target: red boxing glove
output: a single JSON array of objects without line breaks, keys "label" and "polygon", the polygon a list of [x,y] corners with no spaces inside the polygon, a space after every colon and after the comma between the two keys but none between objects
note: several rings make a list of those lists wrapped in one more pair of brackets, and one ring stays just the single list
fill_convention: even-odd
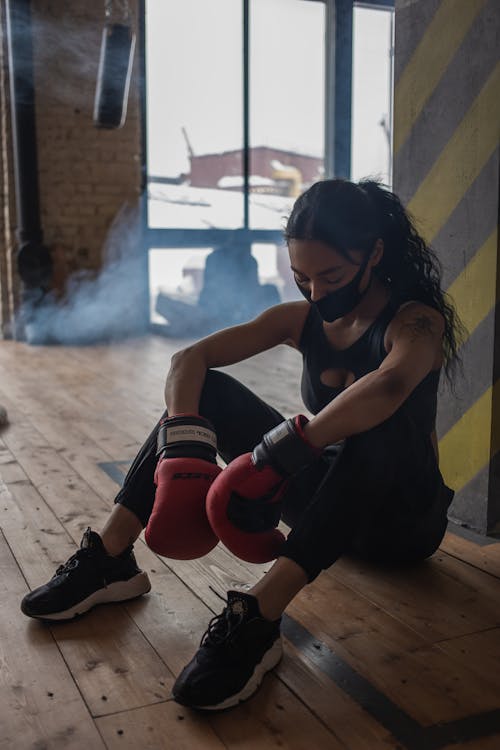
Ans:
[{"label": "red boxing glove", "polygon": [[157,488],[152,513],[145,530],[145,540],[151,550],[163,556],[178,559],[193,559],[205,555],[217,545],[218,539],[211,527],[207,517],[205,503],[209,487],[221,469],[216,463],[216,436],[209,422],[198,415],[179,415],[162,420],[158,434],[158,453],[160,457],[155,473],[154,480]]},{"label": "red boxing glove", "polygon": [[207,513],[211,526],[224,545],[234,554],[247,562],[264,563],[277,557],[286,537],[277,529],[281,514],[281,500],[286,489],[288,477],[310,464],[322,452],[307,441],[303,433],[303,427],[308,421],[305,416],[300,415],[282,423],[264,435],[262,442],[251,452],[238,457],[225,468],[213,483],[207,495]]}]

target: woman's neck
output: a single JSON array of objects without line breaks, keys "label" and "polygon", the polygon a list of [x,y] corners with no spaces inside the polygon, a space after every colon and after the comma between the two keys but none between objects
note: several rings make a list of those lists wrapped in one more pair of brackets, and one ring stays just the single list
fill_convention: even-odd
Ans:
[{"label": "woman's neck", "polygon": [[325,328],[348,328],[357,326],[358,323],[375,320],[388,303],[391,295],[389,287],[374,275],[366,294],[355,308],[351,312],[331,323],[325,323]]}]

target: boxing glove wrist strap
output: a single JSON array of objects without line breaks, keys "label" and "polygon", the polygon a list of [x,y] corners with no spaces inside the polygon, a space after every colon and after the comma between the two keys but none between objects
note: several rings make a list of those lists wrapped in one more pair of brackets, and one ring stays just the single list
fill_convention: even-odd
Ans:
[{"label": "boxing glove wrist strap", "polygon": [[308,421],[305,416],[300,415],[295,418],[286,420],[265,434],[260,444],[255,447],[252,454],[252,461],[258,470],[269,463],[278,473],[285,477],[289,476],[303,469],[320,455],[322,451],[308,442],[303,433],[303,428]]},{"label": "boxing glove wrist strap", "polygon": [[209,421],[197,415],[183,414],[165,418],[161,421],[157,437],[157,450],[156,455],[163,458],[192,457],[198,457],[215,462],[217,446],[216,435]]}]

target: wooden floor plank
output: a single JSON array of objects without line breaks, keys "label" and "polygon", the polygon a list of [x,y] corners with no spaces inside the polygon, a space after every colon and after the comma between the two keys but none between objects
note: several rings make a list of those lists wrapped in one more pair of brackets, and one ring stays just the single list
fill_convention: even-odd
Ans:
[{"label": "wooden floor plank", "polygon": [[[287,610],[291,616],[304,625],[309,632],[327,645],[411,717],[425,726],[442,721],[454,721],[467,715],[497,707],[499,703],[498,694],[492,695],[487,681],[464,666],[458,665],[437,647],[428,646],[432,641],[372,603],[362,594],[358,595],[326,572],[298,595]],[[202,561],[166,561],[169,566],[216,611],[218,607],[217,597],[208,587],[215,584],[220,593],[232,587],[243,588],[253,583],[267,566],[248,566],[236,560],[219,546]]]},{"label": "wooden floor plank", "polygon": [[442,750],[457,750],[458,747],[461,750],[499,750],[500,746],[500,734],[466,742],[461,742],[459,745],[455,744],[446,745]]},{"label": "wooden floor plank", "polygon": [[[492,695],[487,681],[464,666],[458,665],[438,648],[429,647],[429,640],[370,602],[362,595],[358,595],[328,574],[324,574],[301,592],[287,609],[288,613],[345,660],[398,706],[423,725],[458,719],[473,713],[498,707],[499,699],[496,693]],[[217,597],[208,591],[209,580],[217,581],[219,592],[230,584],[240,588],[250,584],[259,576],[239,561],[230,561],[229,554],[217,547],[202,564],[198,561],[167,561],[169,565],[213,607],[217,607]]]},{"label": "wooden floor plank", "polygon": [[331,679],[309,662],[302,652],[293,647],[285,638],[285,656],[276,670],[276,675],[297,694],[309,708],[335,735],[345,747],[357,750],[394,750],[398,743],[388,730],[375,721],[364,709],[334,683]]},{"label": "wooden floor plank", "polygon": [[[139,629],[120,605],[107,606],[89,614],[84,619],[66,624],[52,625],[52,632],[93,715],[100,715],[115,710],[122,710],[165,700],[170,693],[173,677]],[[0,497],[7,512],[4,532],[24,574],[32,588],[48,580],[52,575],[57,564],[66,559],[74,552],[74,545],[57,519],[34,488],[28,484],[14,484],[8,492],[4,487]],[[19,600],[15,604],[21,623],[27,622],[19,612]]]},{"label": "wooden floor plank", "polygon": [[207,718],[186,710],[171,701],[157,705],[111,715],[97,719],[96,723],[104,739],[108,750],[120,750],[126,749],[156,750],[171,748],[175,750],[225,750],[226,747],[215,734]]},{"label": "wooden floor plank", "polygon": [[89,748],[105,748],[103,743],[70,673],[49,631],[33,622],[27,622],[19,610],[19,601],[28,589],[0,530],[0,588],[2,603],[0,610],[0,695],[0,749],[5,750],[24,750],[28,748],[49,748],[53,750],[85,750]]},{"label": "wooden floor plank", "polygon": [[147,553],[140,545],[137,556],[143,569],[147,569],[152,580],[153,590],[148,596],[126,604],[126,610],[148,639],[173,674],[177,675],[192,657],[199,645],[201,636],[214,613],[201,601],[164,565],[157,561],[152,573],[146,566]]},{"label": "wooden floor plank", "polygon": [[[73,535],[75,541],[80,539],[82,531],[89,525],[102,524],[108,516],[115,496],[118,490],[118,485],[112,481],[99,464],[102,458],[106,461],[113,460],[111,456],[100,449],[92,445],[89,438],[85,446],[88,453],[85,460],[73,459],[73,445],[70,454],[65,445],[66,423],[62,421],[59,431],[52,429],[55,446],[50,444],[34,424],[37,419],[36,414],[32,421],[25,417],[13,421],[8,430],[3,432],[0,438],[0,449],[3,445],[4,456],[13,466],[18,465],[16,470],[31,482],[63,524],[71,520],[78,519],[78,524]],[[53,417],[48,417],[47,424],[51,424]],[[94,464],[89,457],[93,454],[95,460]]]},{"label": "wooden floor plank", "polygon": [[75,422],[66,423],[64,432],[61,431],[60,419],[45,416],[42,420],[33,419],[34,426],[52,448],[66,461],[73,471],[77,474],[98,494],[106,500],[112,498],[116,495],[117,487],[115,482],[101,469],[101,464],[112,461],[114,457],[97,446],[94,440],[88,437],[80,430]]},{"label": "wooden floor plank", "polygon": [[[192,655],[209,620],[223,605],[214,590],[224,596],[228,588],[246,589],[270,567],[242,564],[221,546],[197,562],[160,560],[140,540],[136,545],[138,562],[151,576],[154,591],[148,596],[121,606],[101,607],[80,621],[48,629],[20,618],[25,626],[55,636],[78,694],[85,697],[108,747],[136,748],[140,737],[145,748],[173,735],[177,746],[226,748],[311,747],[306,736],[320,747],[353,750],[388,750],[404,746],[394,733],[363,708],[363,695],[347,693],[344,684],[296,641],[285,638],[285,659],[250,702],[226,714],[201,719],[173,704],[169,694],[173,678]],[[8,341],[0,365],[0,398],[8,407],[11,424],[0,433],[0,494],[4,531],[14,557],[31,587],[42,582],[73,552],[87,524],[98,530],[107,517],[119,485],[101,468],[104,463],[130,461],[162,410],[164,380],[172,352],[184,345],[152,336],[108,347],[32,347]],[[500,709],[497,661],[499,621],[499,543],[482,547],[448,533],[440,552],[428,563],[412,571],[383,571],[344,558],[300,594],[288,610],[288,616],[328,652],[410,720],[430,729],[435,723],[452,722],[481,712]],[[299,395],[299,355],[285,346],[227,370],[288,416],[304,411]],[[489,738],[462,745],[473,750],[492,750]],[[295,720],[301,724],[295,732],[288,731]],[[11,610],[18,615],[19,595]]]},{"label": "wooden floor plank", "polygon": [[[135,398],[139,395],[155,398],[162,395],[162,389],[170,364],[172,355],[184,346],[180,343],[158,337],[137,338],[133,342],[119,343],[111,347],[102,347],[99,351],[99,358],[96,358],[94,347],[73,348],[71,355],[82,366],[99,378],[103,378],[102,383],[106,381],[112,386],[117,386],[125,392]],[[145,369],[144,362],[149,363]]]},{"label": "wooden floor plank", "polygon": [[[360,708],[330,681],[304,662],[300,668],[292,669],[288,657],[288,667],[279,666],[277,673],[287,686],[301,698],[324,722],[334,732],[344,741],[349,738],[359,741],[359,750],[394,747],[393,740],[388,736],[388,732],[365,714],[362,728],[357,728],[356,722],[359,718]],[[201,560],[185,561],[166,560],[166,564],[204,601],[216,612],[221,611],[223,604],[211,587],[215,587],[222,596],[229,588],[244,589],[258,579],[262,570],[269,566],[247,566],[222,548],[218,548]],[[192,644],[187,644],[179,661],[179,668],[191,657],[208,622],[208,616],[201,610],[187,619],[188,629],[193,638]],[[168,615],[177,621],[179,608],[178,600],[171,601],[170,585],[165,590],[164,597],[170,604]],[[149,616],[151,607],[158,608],[165,604],[153,604],[151,599],[149,605],[142,607],[144,614]],[[155,646],[167,661],[169,649],[164,652],[156,641]],[[162,637],[166,642],[170,636],[169,628],[165,626]],[[295,649],[286,641],[285,648],[287,655]],[[158,630],[162,631],[163,616],[158,619]],[[179,640],[177,636],[175,647],[179,648]],[[146,630],[151,638],[151,627]],[[134,606],[141,607],[141,601]],[[167,662],[171,668],[175,665]]]},{"label": "wooden floor plank", "polygon": [[404,569],[382,566],[345,557],[332,567],[331,574],[339,581],[353,589],[419,633],[430,643],[490,627],[500,623],[500,581],[487,577],[464,563],[440,551],[430,559],[418,565]]},{"label": "wooden floor plank", "polygon": [[[145,600],[130,603],[127,608],[160,655],[174,673],[179,672],[192,656],[198,646],[201,635],[214,611],[219,612],[223,605],[215,594],[202,581],[197,589],[199,595],[209,601],[213,608],[212,613],[197,599],[187,598],[185,586],[163,566],[163,572],[156,576],[153,593]],[[305,662],[300,664],[288,656],[294,650],[287,642],[285,646],[286,654],[284,663],[278,667],[277,673],[281,679],[302,701],[306,703],[328,728],[344,742],[348,739],[355,741],[357,750],[373,750],[394,748],[394,744],[387,732],[368,716],[363,716],[364,724],[360,727],[357,723],[361,709],[339,689]],[[217,565],[220,577],[221,564],[209,561],[208,555],[204,562],[213,571]],[[166,561],[169,566],[177,567],[172,561]],[[234,586],[242,583],[232,580]]]},{"label": "wooden floor plank", "polygon": [[41,434],[30,423],[26,422],[20,424],[16,422],[16,426],[2,434],[2,440],[23,469],[30,481],[36,486],[48,481],[55,477],[74,477],[76,473],[70,463],[47,443]]},{"label": "wooden floor plank", "polygon": [[[28,477],[22,468],[13,458],[11,461],[2,463],[0,466],[0,479],[7,484],[13,484],[17,482],[24,482],[28,481]],[[12,454],[5,449],[11,456]]]},{"label": "wooden floor plank", "polygon": [[103,418],[98,415],[87,415],[85,420],[76,420],[75,424],[82,433],[91,439],[108,455],[115,461],[127,461],[131,462],[136,455],[141,446],[143,441],[138,441],[132,438],[126,433],[108,420]]},{"label": "wooden floor plank", "polygon": [[[107,606],[99,608],[82,619],[71,623],[52,625],[52,632],[93,715],[100,715],[165,700],[169,695],[174,676],[162,662],[143,634],[120,605]],[[10,545],[31,587],[41,584],[51,577],[57,564],[74,552],[74,546],[55,517],[30,485],[15,486],[0,496],[5,504],[9,495],[19,512],[15,514],[11,506],[8,515],[9,522],[3,529]],[[19,620],[25,623],[25,618],[19,613]],[[19,612],[19,600],[15,608]]]},{"label": "wooden floor plank", "polygon": [[373,684],[383,694],[423,726],[460,719],[471,714],[499,707],[499,696],[491,694],[487,680],[478,675],[468,666],[458,664],[440,649],[439,645],[429,646],[422,637],[365,600],[354,596],[346,597],[336,580],[329,576],[320,576],[310,590],[305,590],[296,597],[288,609],[289,614],[293,617]]},{"label": "wooden floor plank", "polygon": [[19,483],[11,484],[9,489],[4,483],[0,483],[0,506],[3,512],[2,527],[5,535],[30,588],[34,588],[52,577],[56,567],[74,552],[74,544],[57,517],[45,503],[36,489],[29,483]]},{"label": "wooden floor plank", "polygon": [[302,702],[297,699],[274,675],[269,675],[263,683],[261,688],[253,698],[240,706],[234,711],[215,714],[209,721],[217,734],[228,748],[238,748],[238,750],[274,750],[278,747],[288,750],[304,750],[304,748],[321,748],[327,750],[345,750],[344,745],[316,719]]},{"label": "wooden floor plank", "polygon": [[80,690],[93,716],[99,716],[165,701],[169,698],[174,677],[121,605],[106,605],[95,609],[80,620],[51,626],[52,632]]},{"label": "wooden floor plank", "polygon": [[498,699],[498,675],[500,671],[500,627],[445,641],[440,644],[440,649],[452,657],[454,661],[466,667],[489,683],[488,691]]},{"label": "wooden floor plank", "polygon": [[444,551],[453,556],[500,579],[500,540],[494,543],[485,546],[481,546],[451,533],[447,533],[441,547]]},{"label": "wooden floor plank", "polygon": [[[127,629],[120,614],[121,607],[101,609],[87,616],[82,622],[54,626],[55,636],[81,690],[87,699],[93,715],[97,716],[123,709],[124,705],[129,708],[139,703],[152,703],[156,700],[160,702],[167,698],[172,681],[171,676],[150,684],[151,678],[155,671],[147,662],[136,642],[131,649],[122,632]],[[142,610],[148,612],[148,617],[141,622],[142,630],[148,635],[148,641],[168,656],[174,671],[179,671],[195,650],[201,632],[209,618],[210,613],[205,609],[193,619],[192,638],[181,648],[183,640],[179,638],[179,624],[182,623],[182,633],[186,633],[186,609],[171,601],[174,585],[171,579],[165,589],[168,612],[178,621],[177,628],[172,627],[172,616],[157,627],[157,633],[167,634],[166,640],[155,636],[151,624],[151,611],[155,608],[142,605]],[[59,507],[54,481],[42,485],[50,503],[61,515],[65,509]],[[45,518],[43,524],[44,533],[50,530],[53,536],[56,532],[48,528],[49,524]],[[126,656],[131,651],[133,655],[132,666],[127,662]],[[64,484],[66,478],[59,476],[55,483]],[[24,487],[18,500],[27,499]],[[155,581],[158,594],[162,594],[162,586]],[[148,675],[148,684],[144,685],[140,677]],[[66,522],[71,526],[76,519],[66,517]],[[160,577],[162,565],[155,557]],[[21,516],[25,518],[25,508],[21,508]],[[124,679],[122,675],[130,675],[130,681]],[[129,610],[134,614],[134,608],[132,603]],[[116,675],[120,675],[120,681],[117,685]],[[44,570],[44,578],[48,576],[48,570]],[[30,502],[29,507],[35,507],[35,502]],[[141,562],[142,554],[137,555]],[[26,527],[22,532],[26,536]],[[113,609],[113,616],[108,614]]]},{"label": "wooden floor plank", "polygon": [[[138,624],[172,671],[177,674],[190,659],[198,647],[201,635],[213,613],[174,575],[161,563],[157,567],[154,582],[154,592],[146,599],[136,601],[127,605],[127,610]],[[258,747],[274,747],[276,743],[276,734],[269,712],[274,713],[276,701],[281,706],[292,702],[294,706],[297,701],[282,683],[267,677],[264,683],[264,693],[267,697],[262,710],[263,714],[260,721],[257,734],[253,733]],[[232,722],[239,724],[246,719],[248,709],[242,706],[233,710],[231,722],[226,722],[220,727],[214,724],[217,732],[227,744],[227,747],[239,747],[238,743],[232,744],[226,737],[226,732],[232,732]],[[324,728],[311,718],[310,732],[313,738],[317,733],[321,737],[325,736]],[[295,687],[300,689],[300,704],[305,698],[303,680],[295,680]],[[279,746],[295,747],[288,738],[280,737]],[[325,747],[341,747],[332,735]],[[221,611],[222,605],[217,598],[216,611]],[[326,726],[334,733],[333,721]],[[260,701],[257,695],[248,705]],[[307,703],[315,697],[308,692]],[[293,682],[290,678],[284,682],[289,686]],[[137,551],[140,560],[142,551],[141,546]],[[323,721],[323,717],[318,713],[314,713]],[[381,748],[391,747],[382,743]],[[304,669],[300,676],[304,678]],[[294,707],[293,714],[298,711]]]},{"label": "wooden floor plank", "polygon": [[[56,414],[62,419],[70,420],[77,415],[84,418],[86,412],[90,411],[92,415],[101,414],[111,420],[137,440],[141,441],[154,423],[161,412],[161,403],[148,406],[148,395],[130,391],[120,393],[112,382],[90,371],[82,374],[68,356],[62,357],[61,350],[41,347],[36,349],[37,359],[33,361],[32,349],[27,347],[18,351],[18,356],[14,357],[10,349],[10,360],[4,357],[0,366],[0,390],[17,405],[20,410],[29,414],[44,411],[47,400],[51,405],[50,412]],[[14,374],[22,373],[22,377],[13,378],[9,368],[13,368]]]}]

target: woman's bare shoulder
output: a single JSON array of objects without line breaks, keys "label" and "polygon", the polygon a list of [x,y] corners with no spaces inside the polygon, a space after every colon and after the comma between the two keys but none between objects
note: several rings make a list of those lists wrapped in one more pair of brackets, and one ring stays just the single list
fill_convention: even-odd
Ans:
[{"label": "woman's bare shoulder", "polygon": [[271,335],[279,343],[285,343],[298,347],[302,331],[310,306],[306,301],[299,300],[282,303],[267,309],[256,318],[249,322],[248,326],[255,329],[262,335]]},{"label": "woman's bare shoulder", "polygon": [[299,344],[303,329],[310,307],[308,302],[299,300],[299,301],[284,303],[278,307],[286,308],[283,312],[288,321],[289,331],[289,336],[284,343],[297,349],[299,348]]},{"label": "woman's bare shoulder", "polygon": [[396,328],[402,324],[406,324],[410,321],[415,320],[427,320],[432,322],[439,327],[444,327],[444,317],[440,311],[433,307],[417,300],[409,300],[400,305],[397,309],[391,323],[392,327]]}]

